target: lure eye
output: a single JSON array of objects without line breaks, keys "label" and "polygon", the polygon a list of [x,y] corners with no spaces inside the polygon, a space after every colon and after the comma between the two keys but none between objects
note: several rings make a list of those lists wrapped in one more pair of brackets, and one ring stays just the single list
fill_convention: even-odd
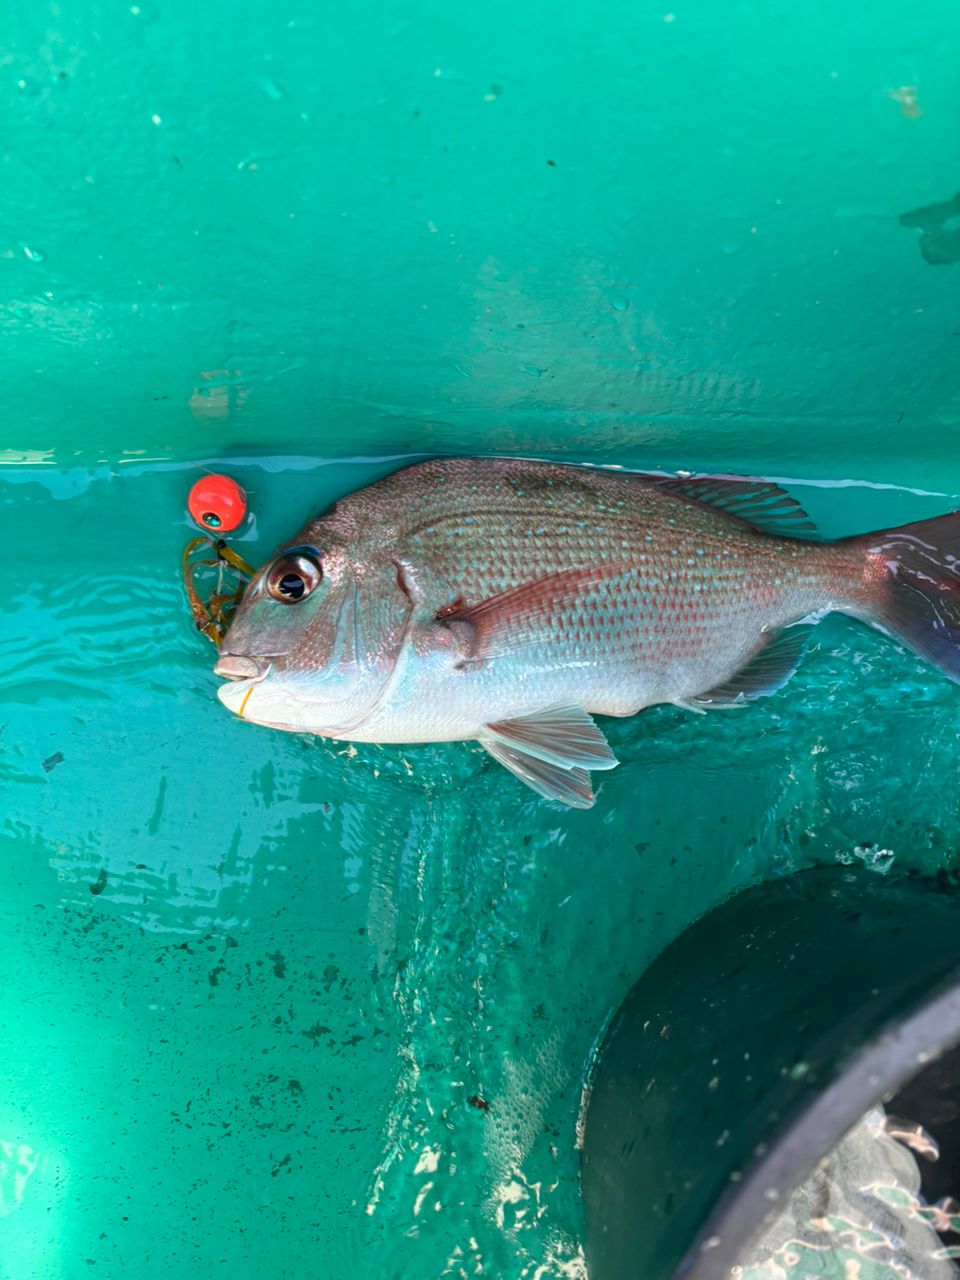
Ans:
[{"label": "lure eye", "polygon": [[270,570],[266,580],[266,587],[271,596],[279,602],[286,604],[296,604],[309,596],[322,580],[323,572],[319,564],[312,558],[301,553],[284,556],[278,560]]}]

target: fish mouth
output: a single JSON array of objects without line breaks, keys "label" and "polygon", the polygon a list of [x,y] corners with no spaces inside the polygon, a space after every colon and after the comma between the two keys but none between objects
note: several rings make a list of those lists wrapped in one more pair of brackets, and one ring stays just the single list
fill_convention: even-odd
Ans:
[{"label": "fish mouth", "polygon": [[214,668],[214,674],[232,681],[247,681],[252,684],[262,681],[267,675],[271,668],[271,663],[266,659],[222,652]]},{"label": "fish mouth", "polygon": [[245,655],[227,653],[220,655],[214,669],[215,673],[228,681],[217,689],[217,697],[224,706],[242,719],[255,686],[264,681],[272,668],[272,663],[266,658],[252,658]]}]

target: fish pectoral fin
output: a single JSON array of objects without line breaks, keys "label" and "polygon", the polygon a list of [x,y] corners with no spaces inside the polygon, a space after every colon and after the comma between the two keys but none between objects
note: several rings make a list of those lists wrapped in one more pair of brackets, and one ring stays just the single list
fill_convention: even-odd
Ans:
[{"label": "fish pectoral fin", "polygon": [[508,748],[565,770],[577,768],[592,770],[612,769],[619,763],[602,732],[589,714],[578,705],[562,705],[547,708],[532,714],[485,725],[483,741],[486,747],[488,737]]},{"label": "fish pectoral fin", "polygon": [[554,636],[556,628],[551,619],[564,608],[582,599],[584,592],[615,579],[632,569],[628,562],[604,562],[593,566],[560,571],[515,587],[471,605],[457,603],[441,611],[435,618],[435,625],[459,631],[469,651],[467,662],[479,662],[511,653]]},{"label": "fish pectoral fin", "polygon": [[578,767],[566,769],[505,745],[500,741],[489,739],[481,739],[481,743],[487,752],[514,774],[519,779],[545,799],[557,801],[571,808],[587,809],[593,806],[595,800],[589,773]]},{"label": "fish pectoral fin", "polygon": [[770,695],[781,689],[795,673],[808,644],[811,627],[803,624],[796,624],[773,634],[741,669],[721,684],[687,701],[700,709],[724,708],[738,705],[753,699]]}]

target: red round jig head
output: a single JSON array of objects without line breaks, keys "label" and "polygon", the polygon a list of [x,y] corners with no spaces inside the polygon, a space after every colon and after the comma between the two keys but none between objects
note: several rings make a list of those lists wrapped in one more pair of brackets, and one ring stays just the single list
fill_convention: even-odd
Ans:
[{"label": "red round jig head", "polygon": [[210,474],[204,476],[193,485],[188,496],[187,504],[191,517],[201,528],[216,533],[230,532],[240,525],[246,514],[246,495],[240,485],[230,477],[219,474]]}]

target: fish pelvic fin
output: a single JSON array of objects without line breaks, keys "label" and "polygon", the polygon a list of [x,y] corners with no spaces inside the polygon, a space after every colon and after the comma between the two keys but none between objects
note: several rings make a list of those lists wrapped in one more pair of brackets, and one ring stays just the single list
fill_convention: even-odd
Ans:
[{"label": "fish pelvic fin", "polygon": [[557,706],[530,715],[492,723],[485,726],[479,741],[491,755],[541,796],[574,808],[590,808],[594,799],[589,770],[612,770],[618,763],[604,735],[587,712],[577,706]]},{"label": "fish pelvic fin", "polygon": [[955,512],[877,533],[844,540],[846,545],[862,552],[857,559],[862,577],[861,602],[843,609],[899,641],[955,682],[960,683],[960,512]]},{"label": "fish pelvic fin", "polygon": [[794,674],[802,659],[808,643],[811,626],[804,624],[794,624],[770,635],[744,666],[723,683],[687,701],[690,709],[701,710],[727,708],[744,704],[753,699],[772,695],[785,685]]},{"label": "fish pelvic fin", "polygon": [[565,769],[579,767],[591,770],[613,769],[618,763],[605,736],[588,713],[576,705],[552,707],[532,714],[486,725],[483,733],[508,747]]},{"label": "fish pelvic fin", "polygon": [[591,808],[595,801],[589,773],[579,768],[565,770],[556,765],[550,764],[491,740],[481,740],[482,744],[491,756],[513,773],[519,779],[545,799],[556,801],[570,808],[585,809]]}]

